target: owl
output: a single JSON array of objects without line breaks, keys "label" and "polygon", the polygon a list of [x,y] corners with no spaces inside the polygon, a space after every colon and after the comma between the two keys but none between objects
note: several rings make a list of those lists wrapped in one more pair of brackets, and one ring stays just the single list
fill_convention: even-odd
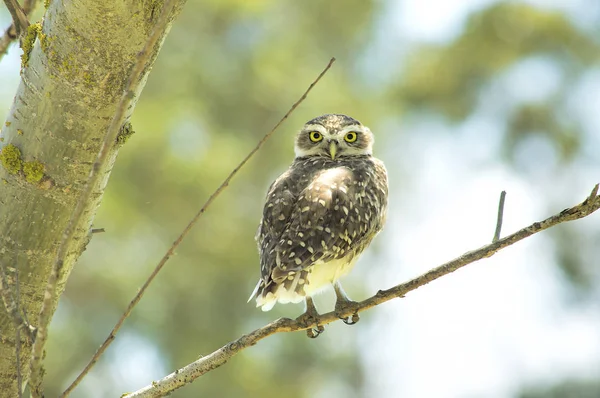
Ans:
[{"label": "owl", "polygon": [[[339,114],[325,114],[307,122],[295,138],[295,159],[289,168],[272,183],[268,192],[256,238],[259,252],[261,277],[249,300],[256,298],[256,306],[267,312],[277,303],[298,303],[304,301],[306,306],[305,317],[318,317],[312,297],[332,284],[336,295],[335,314],[341,312],[350,301],[341,286],[339,279],[349,273],[360,254],[366,249],[385,223],[388,197],[387,173],[383,162],[372,156],[374,138],[372,132],[358,121],[348,116]],[[359,320],[356,313],[351,320],[340,317],[350,324]]]}]

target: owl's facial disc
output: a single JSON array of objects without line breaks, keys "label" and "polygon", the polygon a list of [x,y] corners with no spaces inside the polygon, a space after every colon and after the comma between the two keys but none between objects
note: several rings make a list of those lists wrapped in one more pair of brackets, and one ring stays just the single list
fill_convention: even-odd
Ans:
[{"label": "owl's facial disc", "polygon": [[322,156],[330,158],[333,160],[346,156],[363,155],[372,155],[373,136],[370,130],[366,127],[360,124],[355,124],[347,125],[342,127],[324,126],[320,124],[313,124],[309,123],[301,130],[297,136],[295,146],[295,151],[296,157],[317,156]]}]

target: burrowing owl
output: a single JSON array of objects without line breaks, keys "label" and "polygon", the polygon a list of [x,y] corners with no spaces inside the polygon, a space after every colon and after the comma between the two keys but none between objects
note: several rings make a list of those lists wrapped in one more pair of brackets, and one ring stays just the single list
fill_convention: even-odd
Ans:
[{"label": "burrowing owl", "polygon": [[[342,289],[338,279],[350,271],[358,257],[382,228],[385,221],[388,196],[387,174],[383,163],[372,155],[373,133],[354,118],[338,114],[325,114],[307,122],[298,134],[295,141],[295,159],[287,171],[274,181],[268,192],[261,222],[256,236],[260,257],[261,277],[250,299],[256,296],[256,303],[264,312],[269,310],[277,303],[298,303],[305,299],[307,316],[317,316],[311,297],[324,288],[333,284],[337,296],[336,312],[340,311],[349,300]],[[352,324],[359,319],[355,314]]]}]

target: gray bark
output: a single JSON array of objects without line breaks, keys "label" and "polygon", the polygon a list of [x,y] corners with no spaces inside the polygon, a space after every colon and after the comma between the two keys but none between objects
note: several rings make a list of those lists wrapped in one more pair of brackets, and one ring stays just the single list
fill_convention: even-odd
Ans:
[{"label": "gray bark", "polygon": [[[0,266],[5,269],[13,296],[17,272],[19,280],[19,304],[29,321],[35,327],[49,274],[55,260],[56,250],[91,168],[121,97],[131,69],[162,9],[164,0],[134,0],[112,1],[83,0],[73,1],[50,1],[39,33],[21,73],[21,82],[1,133],[0,158],[6,160],[0,166]],[[71,270],[91,237],[90,229],[120,145],[115,145],[101,171],[102,176],[85,208],[84,215],[69,246],[59,278],[59,294],[63,291]],[[17,396],[16,326],[4,307],[0,303],[0,391],[8,396]],[[24,380],[28,376],[31,345],[22,332],[20,366]],[[161,39],[149,59],[143,77],[136,85],[134,93],[136,100],[145,84],[147,75],[162,44]],[[179,0],[169,18],[171,22],[186,0]],[[20,163],[6,156],[16,148],[20,151]],[[133,110],[127,109],[128,117]]]}]

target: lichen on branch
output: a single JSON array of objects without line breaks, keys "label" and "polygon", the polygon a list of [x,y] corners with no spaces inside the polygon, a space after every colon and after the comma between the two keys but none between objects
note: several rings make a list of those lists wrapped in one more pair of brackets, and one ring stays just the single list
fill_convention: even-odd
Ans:
[{"label": "lichen on branch", "polygon": [[23,165],[23,171],[26,181],[32,183],[36,183],[42,180],[44,176],[44,166],[41,162],[37,161],[33,161],[29,162],[25,162]]},{"label": "lichen on branch", "polygon": [[27,28],[27,32],[21,44],[23,52],[21,56],[21,65],[23,68],[27,66],[29,61],[29,57],[34,45],[36,39],[39,33],[41,32],[42,26],[39,21],[38,23],[32,24]]},{"label": "lichen on branch", "polygon": [[126,122],[122,127],[119,132],[116,138],[116,144],[121,146],[122,145],[126,143],[131,136],[135,133],[130,122]]},{"label": "lichen on branch", "polygon": [[7,144],[0,152],[0,162],[9,174],[18,175],[25,178],[26,181],[30,183],[35,183],[39,182],[43,179],[45,167],[44,164],[39,161],[35,160],[27,162],[23,161],[22,154],[19,148],[12,144]]},{"label": "lichen on branch", "polygon": [[0,161],[9,174],[15,175],[19,173],[23,166],[23,162],[21,156],[21,152],[18,147],[12,144],[7,144],[0,152]]}]

